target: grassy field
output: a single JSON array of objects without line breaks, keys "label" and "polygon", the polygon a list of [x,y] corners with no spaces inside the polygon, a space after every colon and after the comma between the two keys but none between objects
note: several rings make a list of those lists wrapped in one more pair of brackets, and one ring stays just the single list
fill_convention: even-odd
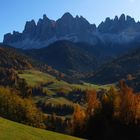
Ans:
[{"label": "grassy field", "polygon": [[41,102],[46,104],[46,105],[50,103],[56,105],[65,105],[74,106],[75,104],[71,101],[63,97],[59,97],[53,98],[44,97],[36,96],[37,97],[33,97],[33,98],[35,102],[36,103]]},{"label": "grassy field", "polygon": [[35,86],[41,83],[44,84],[42,83],[57,82],[57,79],[54,77],[50,75],[49,74],[34,70],[24,70],[26,71],[21,71],[23,72],[19,73],[19,77],[25,79],[26,79],[27,83],[31,86]]},{"label": "grassy field", "polygon": [[53,98],[53,95],[58,95],[56,94],[61,92],[65,94],[68,94],[70,91],[78,89],[83,90],[99,90],[104,89],[108,90],[109,89],[111,85],[97,85],[88,83],[76,84],[70,84],[62,80],[59,80],[54,77],[50,75],[49,74],[34,70],[25,70],[19,73],[19,77],[25,79],[28,85],[32,87],[37,86],[41,84],[43,84],[43,89],[46,96],[37,96],[33,97],[33,98],[36,103],[40,102],[45,103],[51,103],[57,105],[64,105],[62,104],[70,105],[75,104],[69,100],[65,98],[61,97],[57,97]]},{"label": "grassy field", "polygon": [[54,77],[50,75],[39,71],[31,70],[25,70],[27,71],[23,71],[20,75],[19,73],[19,77],[25,79],[27,82],[29,86],[36,86],[40,84],[46,84],[51,82],[52,83],[46,86],[44,86],[44,90],[49,94],[53,94],[57,92],[62,92],[67,93],[73,90],[74,89],[88,90],[95,89],[95,90],[106,89],[108,90],[109,89],[111,85],[96,85],[87,83],[79,84],[70,84],[64,81],[60,80],[58,80]]},{"label": "grassy field", "polygon": [[57,97],[59,98],[51,98],[47,100],[47,104],[51,103],[57,105],[68,105],[73,106],[74,105],[73,102],[70,101],[65,98],[61,97]]},{"label": "grassy field", "polygon": [[0,140],[79,140],[81,139],[77,138],[61,134],[53,132],[40,129],[35,128],[21,124],[7,120],[0,117]]},{"label": "grassy field", "polygon": [[34,70],[25,70],[24,72],[23,70],[21,74],[19,74],[19,77],[25,79],[29,86],[33,87],[39,85],[39,84],[43,84],[52,83],[47,86],[44,86],[43,88],[45,92],[51,95],[52,95],[57,92],[59,91],[63,91],[63,92],[67,93],[72,90],[70,86],[67,82],[60,80],[59,80],[54,77],[50,75],[49,74]]}]

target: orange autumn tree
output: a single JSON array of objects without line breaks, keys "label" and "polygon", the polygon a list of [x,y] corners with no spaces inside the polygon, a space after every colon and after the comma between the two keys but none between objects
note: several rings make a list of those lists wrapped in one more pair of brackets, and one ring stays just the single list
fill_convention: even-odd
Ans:
[{"label": "orange autumn tree", "polygon": [[73,115],[73,120],[74,124],[77,124],[78,122],[79,126],[82,126],[84,122],[85,116],[85,111],[81,108],[79,104],[76,104],[75,109]]},{"label": "orange autumn tree", "polygon": [[83,110],[79,104],[76,104],[75,107],[73,115],[73,121],[72,125],[73,123],[72,127],[73,133],[78,136],[80,136],[83,130],[85,122],[86,115],[84,110]]},{"label": "orange autumn tree", "polygon": [[135,123],[140,123],[140,94],[136,95],[136,110]]},{"label": "orange autumn tree", "polygon": [[97,98],[97,94],[95,90],[90,90],[92,91],[87,91],[87,107],[86,112],[87,116],[90,116],[95,114],[97,110],[100,106],[100,103],[98,99]]},{"label": "orange autumn tree", "polygon": [[121,100],[120,109],[120,116],[121,120],[128,124],[131,123],[137,123],[138,120],[140,120],[140,101],[139,96],[135,94],[132,88],[128,87],[124,81],[122,81],[124,80],[120,81],[120,96]]}]

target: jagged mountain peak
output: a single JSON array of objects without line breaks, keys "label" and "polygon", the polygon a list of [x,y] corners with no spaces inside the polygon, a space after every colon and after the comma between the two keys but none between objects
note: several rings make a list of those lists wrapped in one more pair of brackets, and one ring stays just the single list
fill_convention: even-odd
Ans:
[{"label": "jagged mountain peak", "polygon": [[68,12],[64,13],[64,14],[61,18],[61,19],[65,18],[63,19],[75,18],[72,16],[73,15]]},{"label": "jagged mountain peak", "polygon": [[128,22],[135,23],[135,19],[130,16],[127,15],[126,19]]},{"label": "jagged mountain peak", "polygon": [[[44,14],[42,18],[38,20],[37,25],[34,20],[33,20],[26,22],[25,27],[23,32],[21,33],[16,32],[12,34],[8,33],[9,34],[4,35],[4,43],[7,44],[26,49],[35,48],[41,48],[50,44],[58,40],[69,40],[75,42],[87,42],[94,45],[100,42],[100,41],[105,43],[107,42],[111,44],[112,43],[117,43],[121,44],[129,42],[135,39],[136,38],[140,38],[140,35],[137,34],[140,32],[140,24],[135,22],[134,18],[127,16],[123,14],[119,17],[117,16],[116,15],[114,19],[107,17],[105,21],[101,22],[97,28],[95,24],[91,24],[82,16],[78,16],[74,17],[69,13],[67,12],[59,19],[55,21],[50,19]],[[133,36],[129,36],[129,32],[131,35],[133,32]]]},{"label": "jagged mountain peak", "polygon": [[125,21],[126,19],[126,18],[125,14],[122,14],[119,19],[119,21]]},{"label": "jagged mountain peak", "polygon": [[25,27],[22,33],[14,34],[6,34],[4,37],[4,43],[12,45],[16,47],[29,48],[40,48],[44,46],[46,46],[58,40],[62,40],[62,39],[74,41],[83,41],[88,42],[89,38],[90,39],[88,34],[93,34],[94,31],[96,27],[95,25],[91,25],[84,17],[80,16],[73,17],[70,13],[67,12],[59,19],[55,21],[50,19],[44,14],[43,17],[38,20],[37,25],[34,20],[26,22]]},{"label": "jagged mountain peak", "polygon": [[46,20],[44,19],[49,19],[46,14],[43,14],[43,19]]},{"label": "jagged mountain peak", "polygon": [[27,21],[25,25],[24,31],[22,32],[27,32],[28,33],[32,32],[32,29],[33,31],[36,27],[36,24],[34,20],[30,20],[32,21]]},{"label": "jagged mountain peak", "polygon": [[118,21],[119,20],[118,16],[115,16],[114,21]]},{"label": "jagged mountain peak", "polygon": [[102,21],[100,25],[99,23],[98,29],[100,32],[105,33],[111,33],[116,34],[124,32],[131,28],[131,32],[132,30],[136,32],[138,30],[139,30],[138,26],[136,26],[137,24],[134,19],[135,18],[133,18],[130,16],[129,15],[121,14],[120,17],[116,16],[115,17],[114,19],[110,19],[108,16],[103,23]]}]

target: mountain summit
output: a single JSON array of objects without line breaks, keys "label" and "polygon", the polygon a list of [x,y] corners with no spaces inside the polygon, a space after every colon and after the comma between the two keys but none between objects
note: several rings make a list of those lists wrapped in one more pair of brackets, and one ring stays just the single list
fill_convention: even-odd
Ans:
[{"label": "mountain summit", "polygon": [[34,20],[33,20],[26,22],[25,27],[22,33],[16,32],[14,31],[11,35],[11,33],[4,35],[4,41],[2,41],[6,44],[10,44],[16,47],[21,47],[25,49],[34,48],[40,48],[48,45],[58,40],[63,40],[61,39],[76,41],[90,41],[89,35],[91,35],[96,30],[96,26],[95,25],[91,25],[86,19],[81,16],[81,17],[78,16],[74,17],[69,13],[65,13],[61,18],[56,21],[50,19],[45,15],[43,15],[43,18],[38,20],[37,25]]},{"label": "mountain summit", "polygon": [[106,18],[105,22],[103,22],[99,25],[98,30],[103,33],[117,33],[124,32],[131,29],[136,32],[136,31],[140,31],[140,25],[139,21],[137,24],[134,19],[135,18],[133,18],[129,16],[125,16],[123,13],[120,17],[116,16],[115,17],[114,19]]},{"label": "mountain summit", "polygon": [[108,18],[97,27],[96,26],[95,24],[90,24],[84,17],[80,16],[73,17],[70,13],[65,13],[61,18],[55,21],[50,19],[45,15],[43,15],[43,18],[39,19],[37,23],[33,20],[26,22],[25,27],[22,33],[16,32],[17,31],[13,31],[12,35],[11,33],[5,34],[4,37],[3,43],[14,46],[18,48],[28,49],[35,48],[41,48],[45,47],[54,42],[60,40],[67,40],[75,42],[87,42],[93,45],[94,45],[100,42],[107,44],[124,44],[139,40],[140,36],[140,24],[139,22],[135,22],[135,20],[129,16],[125,16],[123,13],[120,17],[115,16],[115,18],[113,19]]}]

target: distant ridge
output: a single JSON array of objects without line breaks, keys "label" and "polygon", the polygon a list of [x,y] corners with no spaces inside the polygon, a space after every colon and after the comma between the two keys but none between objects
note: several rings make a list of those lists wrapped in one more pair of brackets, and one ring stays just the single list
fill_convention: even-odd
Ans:
[{"label": "distant ridge", "polygon": [[62,17],[55,21],[50,19],[45,15],[44,14],[42,19],[39,19],[37,23],[36,24],[34,20],[28,21],[26,23],[24,29],[22,33],[15,31],[13,31],[12,35],[11,33],[5,34],[4,37],[3,43],[14,46],[18,48],[28,49],[35,48],[41,48],[45,47],[54,42],[60,40],[67,40],[75,42],[87,42],[87,43],[95,45],[100,42],[111,45],[116,44],[124,44],[132,42],[140,42],[140,22],[135,22],[134,18],[133,18],[129,16],[125,16],[123,13],[120,17],[116,16],[113,20],[108,17],[104,22],[101,22],[97,28],[95,24],[90,24],[84,17],[80,16],[73,17],[70,13],[65,13]]},{"label": "distant ridge", "polygon": [[108,63],[96,71],[98,72],[94,72],[93,75],[87,78],[88,81],[93,82],[97,84],[106,84],[118,82],[120,79],[124,79],[128,81],[128,85],[129,84],[136,90],[140,91],[140,48],[139,48],[134,51],[130,52],[129,53],[122,56],[114,60],[110,63]]}]

